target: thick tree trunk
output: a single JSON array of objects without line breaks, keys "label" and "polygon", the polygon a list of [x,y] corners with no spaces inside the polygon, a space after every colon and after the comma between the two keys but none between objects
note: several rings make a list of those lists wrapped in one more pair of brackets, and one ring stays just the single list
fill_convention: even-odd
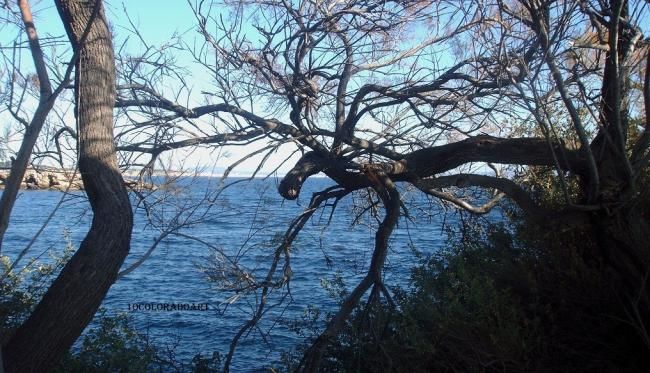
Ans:
[{"label": "thick tree trunk", "polygon": [[[642,185],[636,180],[632,164],[628,157],[629,98],[630,94],[628,81],[630,58],[640,31],[629,27],[623,20],[629,20],[628,0],[612,0],[609,4],[613,14],[610,16],[608,40],[609,49],[606,54],[601,93],[602,97],[600,115],[601,127],[597,136],[590,145],[596,157],[599,177],[599,189],[595,201],[604,207],[592,217],[592,227],[599,246],[599,254],[606,269],[611,275],[612,281],[626,307],[628,314],[633,316],[632,324],[641,322],[647,324],[650,319],[650,287],[648,283],[650,272],[650,242],[646,237],[650,230],[645,193],[637,193]],[[646,329],[644,339],[649,338]]]},{"label": "thick tree trunk", "polygon": [[[75,92],[77,100],[76,111],[79,129],[79,168],[94,215],[90,230],[79,249],[61,272],[27,321],[19,328],[3,349],[6,372],[47,372],[56,365],[89,323],[117,276],[119,269],[128,253],[133,219],[129,199],[116,161],[112,125],[112,113],[115,96],[115,69],[111,35],[103,11],[101,1],[57,0],[56,4],[74,49],[80,52],[76,65]],[[85,42],[80,44],[86,34]]]}]

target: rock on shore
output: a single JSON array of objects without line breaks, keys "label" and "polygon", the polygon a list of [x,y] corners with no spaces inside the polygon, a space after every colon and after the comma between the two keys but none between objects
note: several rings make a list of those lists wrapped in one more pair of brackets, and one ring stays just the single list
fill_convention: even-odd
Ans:
[{"label": "rock on shore", "polygon": [[[83,190],[84,186],[79,173],[72,170],[58,169],[46,167],[37,169],[31,168],[27,169],[21,185],[21,189],[36,190],[58,190],[62,191],[69,190]],[[9,168],[2,168],[0,171],[0,188],[4,188],[5,184],[10,172]],[[124,180],[128,185],[149,189],[153,187],[150,185],[145,185],[134,180]]]}]

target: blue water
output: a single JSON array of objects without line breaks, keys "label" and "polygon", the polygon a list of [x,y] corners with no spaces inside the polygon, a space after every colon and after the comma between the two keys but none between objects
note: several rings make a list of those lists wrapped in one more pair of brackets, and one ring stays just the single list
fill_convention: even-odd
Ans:
[{"label": "blue water", "polygon": [[[200,267],[209,267],[216,248],[233,260],[238,259],[253,277],[263,278],[268,270],[275,247],[269,243],[275,235],[284,233],[292,219],[299,215],[308,204],[312,193],[333,184],[329,179],[313,178],[307,181],[298,201],[284,201],[277,193],[277,179],[245,181],[227,188],[217,196],[218,179],[200,178],[177,181],[176,187],[156,192],[148,198],[149,203],[164,196],[163,201],[137,210],[131,250],[123,268],[127,268],[145,253],[165,226],[164,221],[174,217],[189,225],[178,231],[208,243],[212,248],[184,237],[171,234],[161,242],[151,256],[135,270],[119,280],[111,289],[103,304],[109,314],[125,312],[132,316],[135,326],[149,334],[155,342],[175,348],[177,360],[188,361],[199,351],[208,356],[215,350],[225,354],[234,335],[249,318],[259,299],[255,294],[241,297],[229,303],[234,293],[210,281]],[[338,273],[350,289],[363,275],[371,258],[377,221],[366,213],[355,225],[351,224],[358,210],[354,206],[363,206],[366,196],[358,195],[340,200],[333,213],[330,207],[317,212],[300,234],[291,251],[290,297],[267,313],[258,327],[241,340],[232,364],[233,371],[246,371],[278,361],[280,354],[302,341],[286,327],[286,322],[300,317],[309,304],[326,312],[336,310],[336,302],[321,285],[321,280],[332,280]],[[39,229],[62,197],[66,199],[40,235],[26,257],[37,257],[46,262],[52,253],[61,253],[67,236],[76,248],[87,231],[92,215],[82,193],[67,195],[54,191],[31,191],[22,193],[17,201],[2,252],[14,259]],[[426,253],[433,253],[441,247],[446,239],[442,223],[456,224],[456,216],[419,195],[403,189],[403,199],[408,200],[410,219],[402,218],[392,237],[385,278],[386,284],[405,284],[411,266],[417,263],[412,247]],[[209,311],[129,311],[129,305],[148,302],[208,304]],[[271,294],[268,304],[274,304],[286,293],[286,288]]]}]

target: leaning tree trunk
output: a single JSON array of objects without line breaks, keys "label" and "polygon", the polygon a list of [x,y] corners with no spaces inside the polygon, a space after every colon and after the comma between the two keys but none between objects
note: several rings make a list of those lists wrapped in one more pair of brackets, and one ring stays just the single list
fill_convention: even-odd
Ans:
[{"label": "leaning tree trunk", "polygon": [[[620,288],[619,295],[628,308],[628,313],[635,315],[633,322],[638,324],[643,328],[644,339],[648,339],[647,330],[648,326],[642,326],[650,320],[650,287],[648,282],[650,273],[650,242],[647,237],[650,226],[646,209],[648,195],[646,191],[642,190],[638,178],[643,176],[636,175],[627,149],[630,112],[629,64],[641,31],[619,20],[629,20],[628,0],[611,0],[609,4],[614,14],[609,22],[608,47],[603,74],[600,114],[601,127],[598,134],[590,146],[596,157],[599,179],[599,192],[595,201],[604,207],[592,216],[592,227],[599,246],[601,258],[606,270],[610,272],[612,281]],[[650,348],[650,339],[646,342]]]},{"label": "leaning tree trunk", "polygon": [[116,278],[120,267],[129,251],[133,219],[128,195],[118,168],[113,140],[112,113],[115,96],[115,69],[111,35],[100,0],[83,1],[79,0],[57,0],[56,4],[74,50],[80,52],[76,65],[75,91],[79,139],[79,168],[94,215],[90,230],[75,254],[60,273],[26,322],[18,329],[3,349],[6,372],[46,372],[51,370],[69,349],[90,321]]}]

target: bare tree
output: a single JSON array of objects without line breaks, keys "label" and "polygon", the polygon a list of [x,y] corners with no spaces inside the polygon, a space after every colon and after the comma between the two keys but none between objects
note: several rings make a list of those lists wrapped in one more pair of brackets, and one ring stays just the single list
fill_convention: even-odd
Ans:
[{"label": "bare tree", "polygon": [[[38,104],[30,120],[24,118],[21,114],[19,109],[23,103],[26,87],[23,87],[23,94],[15,94],[13,90],[17,74],[16,70],[12,71],[13,76],[7,109],[13,117],[24,126],[24,133],[20,148],[11,166],[11,172],[5,183],[5,187],[0,200],[0,250],[2,245],[2,241],[9,224],[11,212],[27,167],[34,152],[34,148],[48,116],[54,107],[56,100],[70,82],[70,77],[74,64],[70,62],[59,85],[54,89],[48,72],[48,68],[36,29],[28,1],[18,1],[20,15],[28,40],[31,53],[36,71],[35,79],[38,90]],[[25,78],[24,86],[30,79]]]},{"label": "bare tree", "polygon": [[[475,213],[486,213],[503,195],[512,199],[530,220],[549,229],[591,229],[600,249],[586,254],[604,261],[625,293],[624,300],[647,316],[650,304],[646,283],[650,266],[650,249],[643,233],[650,227],[640,201],[648,198],[644,182],[650,156],[650,87],[648,67],[648,43],[640,26],[648,14],[646,1],[516,1],[414,2],[241,0],[216,4],[202,1],[191,2],[204,43],[186,48],[213,77],[213,91],[203,93],[204,105],[190,107],[167,95],[155,84],[144,84],[131,74],[119,91],[115,107],[147,115],[131,121],[140,133],[156,134],[121,146],[121,150],[151,155],[152,161],[163,152],[187,146],[240,144],[263,139],[269,145],[260,151],[268,155],[287,144],[297,145],[302,157],[280,183],[279,192],[285,199],[296,199],[305,180],[321,171],[337,183],[341,190],[330,198],[340,198],[359,189],[371,188],[386,212],[377,231],[373,260],[366,277],[356,287],[305,356],[302,367],[307,371],[316,370],[324,346],[336,333],[359,300],[372,287],[371,297],[386,293],[380,275],[390,235],[400,215],[398,182],[412,185],[421,191]],[[542,207],[514,170],[522,165],[553,169],[563,191],[564,203],[556,208]],[[474,206],[455,192],[467,187],[476,187],[499,191],[485,206]],[[496,176],[488,176],[486,165],[499,164]],[[646,319],[634,321],[642,330]]]},{"label": "bare tree", "polygon": [[[192,105],[191,84],[174,64],[173,53],[181,53],[178,48],[148,46],[141,56],[119,56],[116,137],[122,163],[153,169],[162,153],[188,147],[265,144],[233,164],[225,173],[251,157],[260,158],[258,171],[280,148],[299,153],[301,158],[279,184],[279,193],[288,200],[297,199],[307,178],[322,172],[337,183],[336,187],[315,194],[304,214],[295,219],[278,246],[266,279],[232,285],[240,290],[261,291],[263,301],[237,335],[227,358],[227,370],[239,338],[265,314],[267,293],[285,288],[290,278],[290,245],[315,210],[362,190],[369,190],[373,207],[382,206],[369,269],[304,357],[302,370],[317,370],[324,349],[362,298],[370,291],[369,299],[391,298],[381,276],[390,236],[405,208],[397,184],[402,183],[473,213],[487,213],[504,195],[516,203],[531,221],[547,229],[589,229],[599,244],[598,251],[585,253],[606,266],[625,303],[641,317],[630,321],[645,336],[650,304],[647,282],[650,265],[650,248],[643,234],[650,228],[644,208],[650,145],[650,81],[648,43],[642,21],[648,17],[647,2],[620,0],[603,1],[471,0],[461,2],[340,0],[226,0],[222,2],[189,2],[196,16],[200,42],[182,46],[212,78],[212,86],[201,93],[200,104]],[[533,166],[553,170],[564,199],[559,206],[550,207],[540,204],[517,170]],[[464,199],[459,191],[467,187],[489,189],[494,197],[479,207]],[[74,134],[75,130],[61,130],[60,137]],[[177,90],[170,93],[168,81],[174,81]],[[99,197],[105,191],[88,192]]]},{"label": "bare tree", "polygon": [[[112,42],[105,35],[112,36],[103,13],[101,2],[94,2],[82,10],[76,2],[61,4],[62,16],[69,32],[70,43],[61,41],[59,37],[44,36],[44,47],[60,47],[50,55],[39,44],[28,2],[19,1],[21,13],[14,11],[10,4],[3,4],[3,13],[21,32],[28,31],[29,44],[15,41],[8,57],[3,48],[0,53],[10,74],[3,77],[7,87],[3,110],[9,113],[17,125],[22,144],[3,195],[2,213],[7,223],[22,180],[29,163],[37,167],[46,158],[62,167],[71,167],[66,158],[79,158],[79,166],[94,215],[91,230],[76,255],[49,290],[31,316],[15,333],[11,330],[3,338],[7,370],[39,370],[54,366],[86,326],[113,282],[134,270],[148,258],[158,245],[171,235],[180,235],[206,218],[219,191],[207,192],[202,196],[193,195],[183,202],[186,195],[158,182],[159,190],[148,190],[132,180],[125,183],[120,176],[115,153],[112,123],[114,98],[114,60]],[[129,189],[135,202],[134,210],[142,209],[149,220],[149,229],[159,232],[154,244],[129,267],[117,273],[128,251],[132,221],[131,206],[123,197],[125,187]],[[71,199],[63,196],[40,229],[18,254],[12,257],[8,270],[0,275],[0,281],[29,269],[33,261],[20,261],[30,257],[35,242],[58,208]],[[30,74],[31,67],[20,62],[24,50],[35,58],[37,74]],[[139,167],[137,160],[126,157],[119,161],[119,168]],[[67,111],[74,107],[78,126],[70,127]],[[66,90],[71,90],[72,71],[76,72],[75,97],[68,97]],[[165,184],[174,184],[175,176],[168,175]],[[89,281],[96,281],[98,285],[88,288]],[[83,30],[78,29],[80,22],[86,22]],[[77,61],[81,55],[86,56],[82,62]],[[175,214],[168,214],[170,208],[175,210]],[[99,18],[101,26],[93,24]],[[37,357],[33,350],[43,353]],[[62,62],[57,56],[69,59]],[[59,71],[60,66],[66,67],[64,71]],[[94,272],[93,267],[103,269]]]},{"label": "bare tree", "polygon": [[51,370],[69,349],[92,318],[110,287],[116,279],[121,265],[129,251],[133,219],[129,198],[121,175],[118,169],[113,140],[113,105],[115,94],[115,65],[111,35],[104,13],[101,1],[82,2],[74,1],[57,1],[57,6],[74,51],[79,56],[75,60],[76,75],[75,80],[76,113],[79,139],[79,167],[94,215],[91,228],[78,250],[62,270],[29,317],[15,332],[3,348],[4,368],[9,372],[35,372]]}]

